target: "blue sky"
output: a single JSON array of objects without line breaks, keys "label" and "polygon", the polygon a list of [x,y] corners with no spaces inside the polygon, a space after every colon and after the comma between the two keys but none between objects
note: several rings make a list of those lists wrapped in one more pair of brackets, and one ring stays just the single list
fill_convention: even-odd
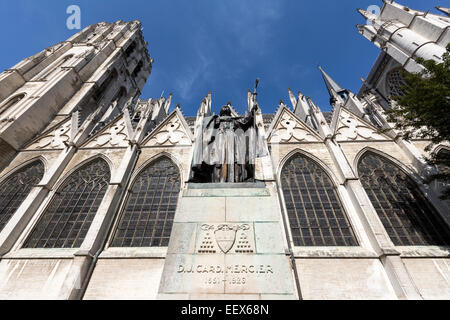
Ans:
[{"label": "blue sky", "polygon": [[[309,96],[325,111],[330,110],[328,94],[317,68],[318,63],[344,87],[357,92],[361,85],[360,76],[366,77],[380,51],[357,32],[355,25],[364,23],[364,19],[355,11],[356,7],[365,8],[371,5],[383,6],[381,0],[206,0],[97,0],[93,1],[39,0],[0,0],[0,27],[3,45],[0,51],[0,70],[8,69],[19,61],[69,37],[77,31],[66,29],[66,8],[73,3],[79,5],[82,12],[82,27],[102,21],[142,20],[144,37],[148,41],[150,54],[155,60],[152,73],[143,91],[142,98],[159,97],[164,90],[166,96],[172,91],[174,95],[172,109],[179,102],[186,115],[195,115],[202,99],[210,90],[213,95],[213,108],[216,112],[229,100],[240,113],[247,108],[247,90],[252,89],[256,78],[260,78],[258,99],[264,113],[273,113],[281,98],[289,105],[288,86],[295,92],[300,91]],[[415,9],[435,12],[434,6],[450,6],[450,0],[402,0],[397,2]]]}]

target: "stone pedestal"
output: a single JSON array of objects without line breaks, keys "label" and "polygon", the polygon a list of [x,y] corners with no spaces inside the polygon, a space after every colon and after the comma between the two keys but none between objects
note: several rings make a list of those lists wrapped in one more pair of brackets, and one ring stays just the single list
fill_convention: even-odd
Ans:
[{"label": "stone pedestal", "polygon": [[176,213],[170,242],[160,285],[158,299],[296,299],[293,274],[289,259],[285,252],[280,211],[275,188],[271,189],[263,184],[202,184],[194,184],[184,190]]}]

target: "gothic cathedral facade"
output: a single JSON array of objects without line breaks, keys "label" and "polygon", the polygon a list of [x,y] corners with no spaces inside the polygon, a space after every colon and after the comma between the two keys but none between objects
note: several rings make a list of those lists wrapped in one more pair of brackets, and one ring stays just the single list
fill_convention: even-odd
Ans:
[{"label": "gothic cathedral facade", "polygon": [[[273,114],[261,114],[255,92],[248,92],[248,109],[256,111],[254,124],[263,135],[266,154],[255,161],[255,183],[192,183],[192,163],[204,119],[211,116],[212,103],[210,93],[203,99],[196,116],[185,116],[179,106],[170,111],[172,96],[146,100],[139,99],[154,62],[149,55],[139,21],[95,24],[86,28],[69,39],[24,60],[0,74],[0,299],[377,299],[450,299],[450,205],[439,198],[443,182],[425,183],[427,176],[439,169],[430,166],[424,159],[430,153],[424,150],[430,141],[414,139],[407,142],[386,118],[383,112],[392,105],[390,97],[401,94],[402,70],[417,72],[423,67],[415,62],[416,56],[440,62],[450,39],[450,8],[440,8],[442,15],[420,12],[386,0],[379,16],[359,10],[370,23],[358,26],[358,31],[382,50],[358,94],[343,88],[320,67],[334,111],[325,113],[306,95],[289,92],[292,107],[281,103]],[[440,144],[430,152],[450,152],[450,144]],[[233,117],[238,115],[231,106]]]}]

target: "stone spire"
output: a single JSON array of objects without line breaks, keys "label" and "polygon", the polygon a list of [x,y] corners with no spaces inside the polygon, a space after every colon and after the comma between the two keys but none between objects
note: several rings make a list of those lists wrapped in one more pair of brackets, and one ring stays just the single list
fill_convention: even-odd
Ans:
[{"label": "stone spire", "polygon": [[344,89],[336,82],[319,66],[321,72],[330,94],[330,103],[333,108],[335,113],[339,113],[339,108],[344,106],[362,118],[367,120],[368,116],[364,107],[361,102],[350,90]]},{"label": "stone spire", "polygon": [[169,111],[173,96],[173,93],[170,93],[169,97],[166,102],[165,100],[164,106],[164,110],[167,116],[169,113]]},{"label": "stone spire", "polygon": [[330,104],[334,107],[337,103],[341,103],[343,104],[346,100],[348,96],[348,90],[344,89],[325,72],[321,66],[319,66],[319,70],[320,70],[328,91],[330,95]]},{"label": "stone spire", "polygon": [[168,116],[170,107],[172,100],[173,94],[171,93],[167,99],[163,97],[151,101],[154,103],[154,107],[152,111],[151,121],[152,120],[153,120],[157,123],[159,123]]},{"label": "stone spire", "polygon": [[202,101],[199,109],[197,115],[200,116],[210,116],[211,114],[211,105],[212,99],[211,92],[208,92],[208,94]]},{"label": "stone spire", "polygon": [[302,120],[310,126],[311,128],[316,129],[317,126],[314,123],[314,119],[311,118],[311,109],[307,101],[305,96],[300,92],[298,92],[298,98],[296,98],[290,88],[288,89],[291,102],[293,106],[294,113]]},{"label": "stone spire", "polygon": [[317,128],[321,136],[325,139],[330,138],[332,137],[332,133],[330,128],[322,112],[318,106],[314,103],[310,97],[306,97],[308,103],[311,108],[312,113],[311,114],[313,118],[315,123],[317,123]]},{"label": "stone spire", "polygon": [[294,110],[294,112],[297,107],[298,100],[297,99],[290,88],[288,88],[288,91],[292,106],[293,106]]}]

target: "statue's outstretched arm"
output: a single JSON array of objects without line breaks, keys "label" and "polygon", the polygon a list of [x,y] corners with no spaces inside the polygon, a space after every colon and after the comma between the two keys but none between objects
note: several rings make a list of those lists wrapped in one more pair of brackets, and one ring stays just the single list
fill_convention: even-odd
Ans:
[{"label": "statue's outstretched arm", "polygon": [[219,116],[218,115],[214,115],[211,119],[206,126],[207,129],[211,124],[212,122],[216,120]]},{"label": "statue's outstretched arm", "polygon": [[250,127],[254,125],[255,121],[255,116],[258,109],[258,107],[256,104],[252,109],[250,113],[248,114],[243,118],[239,121],[240,127],[245,131],[249,129]]}]

